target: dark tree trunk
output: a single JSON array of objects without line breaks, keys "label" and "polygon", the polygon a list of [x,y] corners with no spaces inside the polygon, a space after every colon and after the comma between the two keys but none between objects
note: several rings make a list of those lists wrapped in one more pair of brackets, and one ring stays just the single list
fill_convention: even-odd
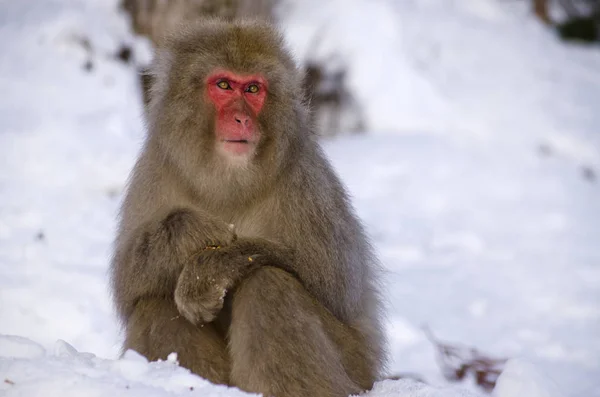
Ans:
[{"label": "dark tree trunk", "polygon": [[548,1],[546,0],[533,0],[533,9],[536,16],[543,22],[548,25],[552,24],[551,18],[550,18],[549,14],[548,5]]}]

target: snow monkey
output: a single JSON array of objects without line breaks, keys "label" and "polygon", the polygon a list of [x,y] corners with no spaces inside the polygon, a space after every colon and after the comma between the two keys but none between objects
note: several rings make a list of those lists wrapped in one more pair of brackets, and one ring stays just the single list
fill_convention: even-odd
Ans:
[{"label": "snow monkey", "polygon": [[116,307],[125,331],[124,349],[132,349],[152,360],[163,359],[175,351],[180,364],[210,381],[270,396],[345,396],[367,390],[380,375],[385,359],[377,279],[377,262],[361,224],[352,210],[346,191],[324,155],[307,120],[299,71],[274,27],[261,22],[208,20],[185,28],[168,38],[156,55],[146,142],[130,177],[121,212],[112,267],[112,286]]}]

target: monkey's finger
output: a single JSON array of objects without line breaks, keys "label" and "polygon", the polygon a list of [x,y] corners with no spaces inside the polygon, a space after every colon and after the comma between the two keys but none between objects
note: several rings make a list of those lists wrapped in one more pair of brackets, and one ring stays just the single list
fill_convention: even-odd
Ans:
[{"label": "monkey's finger", "polygon": [[176,304],[179,312],[190,322],[195,325],[200,325],[212,322],[223,307],[223,299],[220,295],[225,296],[226,291],[213,291],[220,296],[200,297],[194,300],[176,298]]}]

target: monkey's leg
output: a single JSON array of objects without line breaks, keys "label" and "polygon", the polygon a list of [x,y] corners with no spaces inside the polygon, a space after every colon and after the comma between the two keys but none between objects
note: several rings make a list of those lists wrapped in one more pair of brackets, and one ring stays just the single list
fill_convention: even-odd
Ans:
[{"label": "monkey's leg", "polygon": [[133,349],[151,360],[166,359],[171,352],[177,352],[179,364],[214,383],[228,384],[230,367],[225,341],[212,323],[199,327],[192,324],[179,314],[174,302],[156,298],[140,300],[136,306],[126,325],[127,329],[127,336],[123,349]]},{"label": "monkey's leg", "polygon": [[[368,364],[360,363],[351,368],[353,361],[363,359],[362,346],[357,338],[308,293],[297,279],[285,271],[272,267],[262,267],[249,275],[234,292],[229,344],[231,360],[231,383],[247,391],[262,393],[266,396],[288,397],[311,396],[345,396],[358,393],[365,389],[362,383],[373,384],[372,374]],[[348,344],[348,348],[341,348],[338,343]],[[360,374],[366,370],[369,374]]]}]

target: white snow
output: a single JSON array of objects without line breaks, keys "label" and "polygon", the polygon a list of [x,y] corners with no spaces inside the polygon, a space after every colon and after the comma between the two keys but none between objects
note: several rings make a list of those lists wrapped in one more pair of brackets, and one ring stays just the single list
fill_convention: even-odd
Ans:
[{"label": "white snow", "polygon": [[506,366],[503,372],[498,379],[494,392],[494,396],[498,397],[503,396],[525,396],[548,397],[560,397],[561,395],[552,381],[546,377],[540,374],[536,367],[529,362],[521,359],[513,359],[508,361]]},{"label": "white snow", "polygon": [[[37,344],[31,341],[19,340],[20,351],[14,351],[13,355],[0,351],[5,358],[0,359],[0,373],[4,378],[0,386],[0,393],[8,397],[25,396],[58,396],[65,397],[122,395],[126,393],[131,396],[196,396],[217,397],[221,396],[234,397],[252,395],[238,389],[212,384],[177,365],[177,358],[174,353],[165,361],[153,362],[149,363],[144,357],[132,351],[128,351],[123,357],[117,360],[101,359],[89,353],[79,353],[74,347],[63,341],[57,341],[53,353],[47,353]],[[481,395],[463,389],[455,388],[437,388],[410,380],[388,381],[376,383],[373,390],[362,395],[368,397],[477,397]],[[0,336],[0,343],[10,343],[15,337]],[[42,350],[35,356],[30,356],[29,351]]]},{"label": "white snow", "polygon": [[[184,395],[189,396],[226,397],[251,396],[237,389],[213,384],[178,366],[176,353],[171,354],[166,361],[150,362],[134,351],[127,351],[123,357],[116,360],[102,359],[90,353],[81,353],[66,342],[58,339],[51,352],[47,352],[39,344],[21,337],[0,336],[0,373],[3,379],[0,385],[0,394],[7,397],[26,396],[59,396],[64,397],[124,395],[137,396],[158,396],[163,397]],[[493,396],[500,397],[527,396],[532,397],[561,397],[553,389],[548,379],[540,375],[530,363],[522,360],[510,360],[505,371],[500,378]],[[435,387],[408,379],[379,381],[370,392],[361,395],[366,397],[482,397],[478,393],[457,387]]]},{"label": "white snow", "polygon": [[[214,385],[177,365],[175,355],[171,355],[167,361],[149,363],[143,356],[129,350],[122,359],[116,360],[101,359],[90,353],[79,353],[74,347],[63,341],[56,342],[53,352],[43,352],[35,357],[29,357],[26,352],[29,349],[38,349],[40,346],[30,341],[30,347],[21,342],[22,348],[25,354],[0,358],[0,394],[8,397],[25,396],[61,396],[65,397],[96,396],[118,396],[122,395],[158,397],[177,396],[198,396],[217,397],[222,396],[233,397],[250,395],[239,390],[219,385]],[[0,342],[4,341],[7,337],[0,337]],[[5,357],[5,352],[0,350],[1,355]]]},{"label": "white snow", "polygon": [[[598,47],[566,46],[528,16],[520,2],[440,0],[373,1],[355,0],[301,1],[288,5],[284,22],[288,38],[300,59],[305,56],[317,31],[324,31],[316,50],[323,58],[337,49],[350,64],[350,85],[366,108],[370,132],[362,136],[342,137],[324,142],[326,150],[353,195],[355,207],[368,228],[385,267],[391,358],[390,373],[417,373],[435,387],[404,380],[379,382],[369,396],[467,396],[478,392],[471,384],[450,388],[441,377],[433,347],[421,328],[426,325],[440,339],[472,346],[498,357],[512,358],[498,383],[495,397],[600,396],[600,110],[600,52]],[[121,43],[133,45],[137,60],[147,59],[147,44],[133,37],[114,0],[31,0],[0,3],[0,335],[0,351],[0,393],[12,396],[121,395],[129,385],[131,395],[240,395],[238,391],[210,384],[170,362],[150,363],[131,353],[117,360],[121,340],[107,289],[107,271],[120,196],[143,137],[142,113],[135,66],[114,59]],[[585,166],[597,174],[595,181],[584,178]]]}]

